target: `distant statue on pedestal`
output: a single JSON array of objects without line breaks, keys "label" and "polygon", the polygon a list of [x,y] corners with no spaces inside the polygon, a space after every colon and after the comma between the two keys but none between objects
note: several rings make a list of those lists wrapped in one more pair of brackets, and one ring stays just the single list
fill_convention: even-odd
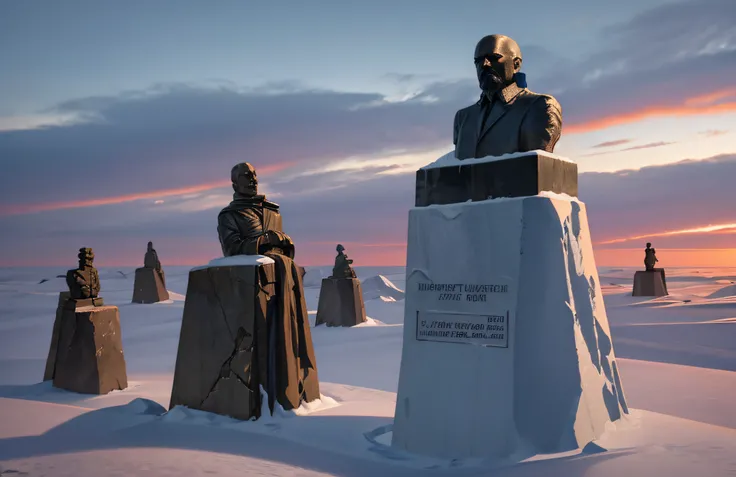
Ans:
[{"label": "distant statue on pedestal", "polygon": [[351,327],[367,321],[361,284],[351,266],[353,260],[348,258],[343,245],[339,244],[336,247],[337,254],[331,276],[322,280],[319,298],[317,315],[315,321],[315,327],[324,324],[331,327],[336,326]]},{"label": "distant statue on pedestal", "polygon": [[511,38],[501,35],[490,35],[481,39],[475,48],[474,61],[480,88],[482,92],[479,102],[460,110],[455,114],[453,141],[456,147],[456,157],[460,159],[477,158],[537,150],[552,152],[561,135],[562,121],[562,108],[553,96],[534,93],[527,89],[525,75],[521,73],[522,55],[518,44]]},{"label": "distant statue on pedestal", "polygon": [[123,350],[118,308],[114,306],[105,306],[99,294],[100,290],[99,274],[93,265],[94,254],[91,248],[79,248],[79,268],[67,271],[66,280],[70,292],[60,292],[44,374],[44,381],[52,381],[54,387],[84,394],[106,394],[114,390],[121,390],[127,388],[127,373]]},{"label": "distant statue on pedestal", "polygon": [[663,268],[654,268],[658,261],[655,250],[650,243],[646,243],[644,263],[645,267],[645,271],[639,271],[635,272],[632,296],[643,296],[647,297],[652,296],[656,297],[668,295],[665,271]]},{"label": "distant statue on pedestal", "polygon": [[135,274],[134,291],[132,301],[133,303],[150,304],[168,300],[170,297],[166,288],[164,271],[151,241],[147,243],[147,250],[144,257],[144,266],[135,270]]},{"label": "distant statue on pedestal", "polygon": [[356,275],[351,266],[353,260],[348,258],[348,256],[344,253],[345,247],[339,243],[336,248],[337,254],[335,261],[335,265],[334,265],[331,278],[356,278]]},{"label": "distant statue on pedestal", "polygon": [[658,262],[656,255],[655,248],[651,247],[651,243],[646,244],[644,264],[645,264],[646,271],[653,271],[656,263]]},{"label": "distant statue on pedestal", "polygon": [[66,281],[69,288],[70,298],[74,300],[85,300],[89,299],[91,304],[97,299],[100,291],[100,284],[98,272],[93,265],[94,259],[94,254],[92,248],[80,248],[78,253],[79,265],[77,269],[67,271],[66,277]]}]

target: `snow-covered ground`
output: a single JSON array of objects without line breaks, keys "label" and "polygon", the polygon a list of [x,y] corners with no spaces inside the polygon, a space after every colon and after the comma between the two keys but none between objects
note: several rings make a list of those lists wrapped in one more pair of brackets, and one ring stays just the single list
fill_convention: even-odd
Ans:
[{"label": "snow-covered ground", "polygon": [[[407,476],[411,475],[588,476],[736,476],[736,269],[667,269],[670,297],[655,299],[630,297],[633,269],[599,269],[625,393],[633,410],[631,417],[581,453],[535,457],[515,466],[504,462],[444,461],[397,453],[387,446],[394,409],[402,342],[404,268],[357,267],[364,284],[368,322],[351,329],[318,327],[312,330],[323,394],[339,403],[298,416],[289,413],[248,423],[179,407],[167,412],[187,280],[188,267],[165,268],[171,301],[150,305],[131,304],[134,268],[100,269],[104,302],[119,306],[130,388],[104,396],[81,395],[55,389],[41,381],[59,292],[65,288],[62,269],[0,269],[0,475],[100,476],[105,475],[296,475]],[[305,281],[308,306],[313,324],[321,278],[330,274],[330,267],[309,268]]]}]

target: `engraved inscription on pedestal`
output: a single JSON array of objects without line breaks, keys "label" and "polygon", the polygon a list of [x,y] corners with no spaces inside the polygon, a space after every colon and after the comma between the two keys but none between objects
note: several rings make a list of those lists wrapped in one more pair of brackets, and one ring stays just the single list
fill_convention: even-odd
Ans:
[{"label": "engraved inscription on pedestal", "polygon": [[416,339],[420,341],[432,341],[495,347],[508,348],[508,328],[509,310],[505,314],[495,315],[479,315],[463,313],[431,312],[425,312],[417,311],[417,326]]}]

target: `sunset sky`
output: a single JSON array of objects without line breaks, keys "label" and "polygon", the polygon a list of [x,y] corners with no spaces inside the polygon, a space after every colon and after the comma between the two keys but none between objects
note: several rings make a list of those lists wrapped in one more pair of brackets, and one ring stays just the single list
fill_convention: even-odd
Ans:
[{"label": "sunset sky", "polygon": [[519,41],[530,90],[555,95],[563,107],[563,136],[554,152],[576,160],[580,171],[580,197],[587,205],[598,265],[642,265],[644,242],[653,241],[662,266],[736,266],[736,1],[570,0],[513,2],[413,0],[282,2],[175,0],[103,2],[95,0],[5,1],[0,4],[0,266],[74,266],[78,247],[93,247],[98,266],[139,265],[150,239],[164,264],[201,264],[221,254],[216,231],[216,213],[232,199],[228,173],[235,163],[246,161],[258,168],[262,192],[281,205],[285,231],[296,241],[298,262],[304,265],[331,264],[336,243],[343,243],[356,265],[404,265],[408,210],[414,201],[414,170],[451,150],[454,111],[473,103],[479,95],[473,64],[474,44],[486,34],[503,33]]}]

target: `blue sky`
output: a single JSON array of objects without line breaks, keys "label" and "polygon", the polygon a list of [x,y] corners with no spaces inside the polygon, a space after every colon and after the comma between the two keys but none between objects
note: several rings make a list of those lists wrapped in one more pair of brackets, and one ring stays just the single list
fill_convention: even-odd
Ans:
[{"label": "blue sky", "polygon": [[[8,173],[0,178],[0,227],[12,231],[0,238],[0,264],[68,263],[67,255],[84,241],[115,263],[136,261],[149,238],[161,241],[158,253],[176,263],[195,263],[219,252],[211,218],[228,200],[227,173],[234,162],[249,161],[264,171],[263,188],[282,204],[288,234],[294,237],[307,262],[329,263],[337,240],[352,246],[351,256],[364,262],[399,263],[403,260],[406,218],[413,191],[411,171],[450,150],[453,112],[477,99],[472,58],[475,42],[486,34],[503,32],[521,44],[530,89],[555,95],[563,106],[564,130],[556,152],[577,160],[581,173],[581,199],[596,204],[598,189],[583,187],[605,177],[617,178],[622,195],[634,196],[655,220],[638,222],[617,208],[616,188],[606,191],[614,206],[606,215],[590,210],[593,236],[602,242],[626,236],[650,235],[679,248],[725,248],[734,239],[729,230],[669,236],[658,233],[736,222],[731,208],[722,203],[701,203],[715,213],[680,215],[673,223],[669,205],[645,190],[627,191],[622,170],[648,168],[685,181],[678,161],[693,159],[700,165],[688,174],[712,173],[711,161],[728,171],[736,146],[736,3],[731,0],[589,2],[584,0],[508,2],[453,1],[291,2],[274,5],[245,1],[4,1],[0,6],[0,163]],[[672,183],[674,190],[688,189],[694,198],[712,197],[686,183]],[[332,220],[316,216],[328,210]],[[374,194],[384,194],[378,208]]]},{"label": "blue sky", "polygon": [[4,116],[33,114],[67,99],[142,89],[158,83],[181,82],[193,84],[223,81],[244,87],[283,82],[296,82],[315,88],[390,94],[400,92],[392,75],[417,75],[417,82],[473,77],[472,53],[475,42],[489,32],[502,32],[535,49],[526,51],[531,72],[559,59],[571,61],[601,49],[600,31],[650,7],[666,3],[661,0],[618,0],[615,7],[607,2],[559,1],[495,2],[468,0],[463,2],[441,1],[360,1],[276,2],[179,0],[109,2],[72,0],[36,2],[6,1],[0,7],[0,41],[7,46],[0,51],[0,64],[4,65],[0,86],[3,96],[0,112]]}]

